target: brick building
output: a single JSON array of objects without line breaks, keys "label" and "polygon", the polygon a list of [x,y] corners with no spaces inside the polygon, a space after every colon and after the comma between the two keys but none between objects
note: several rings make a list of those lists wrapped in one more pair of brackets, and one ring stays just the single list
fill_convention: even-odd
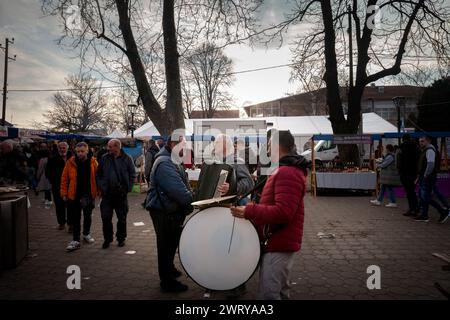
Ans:
[{"label": "brick building", "polygon": [[[365,88],[361,103],[361,108],[363,113],[370,112],[375,112],[384,119],[396,125],[397,117],[397,111],[392,99],[397,96],[401,96],[405,97],[405,103],[401,110],[401,114],[402,118],[406,119],[412,114],[417,115],[417,102],[420,98],[424,89],[423,87],[409,86],[376,86],[373,84]],[[248,117],[290,116],[328,115],[328,110],[326,103],[326,87],[318,90],[310,92],[298,94],[274,100],[244,107]],[[343,100],[344,110],[347,108],[347,100],[346,88],[341,87],[341,96]]]}]

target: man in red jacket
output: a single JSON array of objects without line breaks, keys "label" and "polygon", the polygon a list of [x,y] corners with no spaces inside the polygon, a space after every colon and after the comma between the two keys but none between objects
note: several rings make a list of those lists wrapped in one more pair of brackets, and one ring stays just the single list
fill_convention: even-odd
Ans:
[{"label": "man in red jacket", "polygon": [[269,149],[272,165],[275,169],[269,177],[263,190],[259,204],[249,204],[245,206],[232,207],[231,212],[235,217],[249,219],[256,227],[263,245],[263,253],[261,261],[258,294],[256,298],[270,300],[289,299],[289,277],[293,265],[295,253],[300,250],[302,240],[304,216],[304,199],[306,184],[307,169],[311,163],[304,158],[296,154],[294,138],[289,131],[280,131],[273,134],[269,144]]}]

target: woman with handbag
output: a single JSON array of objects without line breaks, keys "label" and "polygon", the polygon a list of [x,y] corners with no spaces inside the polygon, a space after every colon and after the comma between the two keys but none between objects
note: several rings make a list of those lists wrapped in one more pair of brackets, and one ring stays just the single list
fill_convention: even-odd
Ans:
[{"label": "woman with handbag", "polygon": [[378,166],[380,169],[380,181],[381,187],[380,192],[377,199],[370,201],[372,205],[380,206],[383,203],[384,195],[387,191],[389,193],[390,201],[385,206],[389,208],[397,208],[397,205],[394,191],[394,187],[401,185],[400,177],[398,171],[394,145],[388,144],[386,147],[386,151],[387,153],[382,162]]}]

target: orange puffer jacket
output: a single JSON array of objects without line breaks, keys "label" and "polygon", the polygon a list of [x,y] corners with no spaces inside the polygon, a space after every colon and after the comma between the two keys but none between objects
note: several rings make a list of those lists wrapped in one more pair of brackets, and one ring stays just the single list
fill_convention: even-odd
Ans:
[{"label": "orange puffer jacket", "polygon": [[[77,167],[74,155],[66,163],[61,178],[60,194],[62,198],[66,197],[71,200],[75,200],[76,195],[77,173]],[[92,157],[90,161],[90,173],[91,191],[91,195],[94,200],[98,194],[98,191],[96,181],[96,173],[98,165],[95,157]]]}]

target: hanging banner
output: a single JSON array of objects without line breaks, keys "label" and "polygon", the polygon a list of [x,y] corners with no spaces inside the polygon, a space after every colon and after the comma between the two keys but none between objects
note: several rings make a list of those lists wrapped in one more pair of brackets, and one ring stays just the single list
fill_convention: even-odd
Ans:
[{"label": "hanging banner", "polygon": [[333,144],[371,144],[372,142],[371,135],[334,135],[333,138]]},{"label": "hanging banner", "polygon": [[19,137],[29,137],[43,135],[47,134],[47,132],[43,130],[27,129],[19,129]]}]

